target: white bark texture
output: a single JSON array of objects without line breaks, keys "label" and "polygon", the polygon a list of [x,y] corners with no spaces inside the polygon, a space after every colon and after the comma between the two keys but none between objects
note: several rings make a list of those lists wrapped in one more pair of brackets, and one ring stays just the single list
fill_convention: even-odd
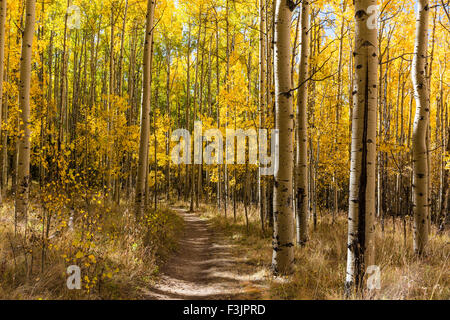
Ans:
[{"label": "white bark texture", "polygon": [[348,230],[348,246],[346,284],[347,295],[351,294],[354,287],[358,290],[363,288],[364,278],[367,267],[374,263],[374,242],[373,238],[374,230],[375,200],[376,150],[377,87],[378,51],[377,27],[369,22],[373,14],[373,8],[377,5],[377,0],[356,0],[355,5],[356,34],[354,55],[355,61],[355,87],[353,93],[354,104],[353,108],[352,131],[351,162],[349,203]]},{"label": "white bark texture", "polygon": [[138,171],[136,189],[136,197],[135,201],[136,209],[136,216],[139,217],[143,214],[145,203],[146,181],[147,181],[146,177],[148,165],[149,149],[150,120],[151,104],[152,58],[152,50],[153,34],[155,2],[154,0],[148,0],[147,16],[144,53],[143,70],[143,97],[141,114],[140,142]]},{"label": "white bark texture", "polygon": [[[7,119],[2,119],[3,111],[3,90],[4,68],[4,59],[5,37],[6,30],[5,29],[5,25],[7,10],[7,0],[0,0],[0,132],[2,132],[3,121]],[[0,204],[2,201],[2,191],[0,186]],[[3,145],[3,148],[6,148],[6,145]]]},{"label": "white bark texture", "polygon": [[428,240],[428,193],[428,171],[428,161],[427,157],[429,140],[427,138],[427,131],[429,123],[429,96],[427,74],[427,60],[429,9],[428,0],[419,0],[416,27],[415,48],[412,69],[412,78],[416,103],[416,111],[414,123],[412,144],[413,158],[413,188],[414,236],[414,251],[419,254],[423,253]]},{"label": "white bark texture", "polygon": [[298,107],[297,132],[298,141],[297,142],[296,194],[297,232],[297,243],[303,245],[307,242],[308,238],[309,195],[308,190],[308,122],[307,116],[308,100],[308,90],[309,68],[308,63],[310,52],[310,24],[309,20],[310,10],[310,5],[309,1],[303,0],[301,8],[301,48],[299,72]]},{"label": "white bark texture", "polygon": [[18,164],[17,187],[15,208],[16,210],[16,218],[21,220],[27,217],[28,204],[30,181],[30,129],[29,125],[30,107],[30,94],[31,72],[32,48],[34,35],[35,21],[35,8],[36,0],[26,0],[26,18],[25,29],[23,34],[21,59],[20,68],[19,97],[20,117],[20,133],[18,153]]},{"label": "white bark texture", "polygon": [[275,25],[275,53],[274,57],[276,109],[277,117],[276,125],[279,130],[279,170],[275,177],[274,188],[274,230],[272,267],[275,274],[288,274],[292,272],[294,257],[294,226],[293,203],[293,141],[294,123],[293,100],[291,90],[291,70],[290,65],[291,59],[290,29],[292,14],[295,6],[291,1],[281,0],[276,0]]},{"label": "white bark texture", "polygon": [[[260,0],[259,5],[259,20],[260,24],[259,41],[259,102],[259,126],[261,130],[265,124],[265,119],[264,115],[266,111],[266,77],[267,79],[266,70],[266,65],[267,61],[266,56],[266,49],[265,45],[266,43],[265,39],[266,35],[266,20],[265,22],[266,14],[266,0]],[[266,192],[264,180],[261,174],[261,166],[258,173],[258,195],[260,216],[261,220],[262,228],[264,231],[264,224],[266,204]]]}]

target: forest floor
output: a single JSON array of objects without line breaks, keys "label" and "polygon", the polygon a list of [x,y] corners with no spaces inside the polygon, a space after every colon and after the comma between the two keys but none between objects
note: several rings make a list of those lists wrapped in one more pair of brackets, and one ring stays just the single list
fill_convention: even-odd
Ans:
[{"label": "forest floor", "polygon": [[239,272],[245,262],[234,254],[233,246],[228,239],[213,226],[209,220],[194,213],[190,213],[185,210],[178,208],[174,209],[184,220],[184,227],[179,240],[178,249],[160,270],[160,276],[154,285],[143,292],[150,299],[165,300],[178,299],[192,299],[196,300],[209,299],[256,299],[261,298],[261,292],[268,288],[266,281],[266,275],[262,273],[251,275]]},{"label": "forest floor", "polygon": [[[295,267],[294,274],[288,277],[272,277],[271,272],[271,231],[266,227],[266,231],[262,233],[257,208],[249,208],[248,214],[249,222],[247,226],[243,206],[238,206],[235,219],[233,209],[230,205],[226,218],[223,210],[219,211],[213,206],[203,205],[192,215],[181,209],[175,209],[185,221],[184,232],[180,237],[178,249],[167,261],[161,269],[156,281],[142,296],[149,299],[260,299],[343,300],[343,281],[345,274],[347,229],[345,212],[341,212],[333,220],[331,212],[320,212],[316,230],[310,225],[310,240],[305,247],[295,247]],[[377,225],[375,237],[377,262],[381,271],[381,289],[366,292],[361,296],[350,297],[354,299],[392,299],[396,300],[437,299],[450,299],[450,270],[447,265],[450,255],[449,232],[438,233],[435,227],[431,233],[427,256],[420,259],[412,253],[412,224],[410,219],[389,220],[385,221],[384,231]]]},{"label": "forest floor", "polygon": [[[293,276],[285,277],[273,277],[271,271],[272,247],[272,234],[267,225],[262,232],[257,206],[248,208],[246,217],[244,207],[238,204],[235,213],[231,204],[226,214],[212,205],[203,205],[194,213],[187,213],[187,203],[161,203],[158,210],[149,212],[137,225],[130,203],[107,206],[95,200],[85,209],[80,209],[74,216],[72,230],[66,223],[70,211],[54,218],[48,242],[42,243],[41,211],[32,207],[29,213],[29,225],[26,239],[14,230],[14,206],[12,201],[7,201],[0,210],[0,299],[131,299],[136,300],[157,299],[242,299],[257,300],[276,299],[338,300],[343,298],[343,282],[346,264],[347,220],[346,211],[335,215],[326,210],[318,211],[317,226],[310,225],[310,238],[305,247],[295,247],[295,263]],[[450,300],[450,270],[448,266],[450,254],[450,232],[440,232],[433,226],[426,255],[420,258],[412,252],[412,220],[408,218],[386,219],[384,231],[378,221],[376,226],[375,239],[376,262],[381,272],[381,288],[352,299],[439,299]],[[72,265],[81,266],[82,290],[68,290],[66,269]],[[42,252],[46,253],[42,264]]]}]

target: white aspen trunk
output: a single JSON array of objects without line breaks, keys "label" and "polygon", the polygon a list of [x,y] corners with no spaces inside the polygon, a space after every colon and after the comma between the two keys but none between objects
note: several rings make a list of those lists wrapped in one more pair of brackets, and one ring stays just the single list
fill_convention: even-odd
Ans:
[{"label": "white aspen trunk", "polygon": [[[6,119],[2,119],[3,111],[3,90],[4,68],[4,59],[5,37],[6,32],[5,28],[5,24],[7,12],[7,0],[0,0],[0,132],[3,132],[3,121],[6,121]],[[0,184],[0,205],[2,202],[2,197],[3,189],[2,191],[3,181]],[[3,144],[2,148],[6,151],[6,144]],[[5,170],[3,170],[3,180],[5,175]],[[7,166],[4,162],[2,166]]]},{"label": "white aspen trunk", "polygon": [[[264,116],[266,108],[265,101],[266,103],[266,91],[267,87],[266,80],[266,49],[265,45],[266,27],[266,0],[260,0],[260,8],[259,17],[260,21],[259,44],[259,65],[260,63],[259,77],[259,126],[261,130],[265,124],[265,118]],[[262,230],[264,233],[265,227],[264,223],[265,217],[266,193],[264,179],[259,169],[258,174],[258,195],[259,207],[261,222]]]},{"label": "white aspen trunk", "polygon": [[[71,31],[68,25],[68,12],[66,12],[65,17],[64,34],[63,49],[61,70],[60,79],[60,104],[59,109],[60,113],[59,117],[59,149],[64,142],[65,144],[65,132],[68,128],[67,123],[68,118],[67,115],[68,104],[67,97],[67,77],[68,63],[69,57],[68,44],[70,37]],[[71,7],[72,3],[72,0],[67,0],[67,9]]]},{"label": "white aspen trunk", "polygon": [[151,84],[152,76],[151,72],[152,66],[152,48],[153,36],[154,14],[156,1],[152,0],[148,0],[147,18],[143,66],[143,97],[141,114],[140,142],[138,171],[136,189],[136,197],[135,201],[136,209],[136,215],[138,218],[143,214],[145,202],[144,199],[146,188],[148,164],[149,150],[150,118],[151,104]]},{"label": "white aspen trunk", "polygon": [[297,146],[296,190],[297,236],[297,244],[304,245],[308,240],[308,200],[309,196],[308,189],[308,121],[307,115],[308,101],[308,88],[309,68],[308,64],[310,52],[310,24],[309,19],[310,9],[310,5],[309,1],[303,0],[301,7],[301,48],[299,72],[298,107],[297,133],[298,137]]},{"label": "white aspen trunk", "polygon": [[429,122],[429,96],[427,74],[427,59],[429,13],[428,0],[419,0],[416,27],[415,49],[414,53],[412,69],[412,78],[416,103],[416,111],[413,130],[412,144],[413,164],[413,184],[412,182],[413,194],[414,230],[414,251],[418,254],[422,254],[428,241],[428,178],[428,144],[427,133]]},{"label": "white aspen trunk", "polygon": [[19,96],[20,118],[20,134],[18,146],[18,164],[17,187],[15,207],[15,213],[16,221],[19,219],[27,218],[29,191],[31,181],[30,176],[30,129],[29,125],[30,109],[30,95],[31,73],[32,48],[34,35],[35,21],[35,8],[36,0],[26,0],[26,20],[25,29],[23,34],[21,59],[20,68],[20,81],[19,85],[20,91]]},{"label": "white aspen trunk", "polygon": [[[441,200],[440,198],[441,204],[441,210],[438,217],[439,229],[441,232],[445,230],[448,224],[448,207],[450,192],[449,184],[450,180],[450,170],[446,170],[443,162],[442,167],[442,183]],[[447,133],[442,132],[443,136],[443,145],[446,145],[446,153],[450,153],[450,126],[447,125]]]},{"label": "white aspen trunk", "polygon": [[[228,93],[230,90],[229,80],[230,66],[230,39],[229,32],[230,34],[229,21],[229,0],[227,0],[226,3],[226,73],[225,80],[227,91]],[[227,217],[228,203],[229,191],[228,164],[225,160],[224,169],[224,215],[226,219]],[[225,121],[225,131],[228,127],[229,109],[228,103],[226,104]]]},{"label": "white aspen trunk", "polygon": [[[187,55],[186,78],[186,126],[192,130],[190,126],[190,87],[191,87],[190,82],[190,60],[191,50],[190,52],[191,44],[191,23],[189,18],[188,27],[188,36]],[[185,185],[186,191],[185,195],[186,201],[189,196],[190,202],[190,212],[193,212],[194,209],[193,204],[193,196],[190,194],[194,191],[192,189],[192,185],[190,182],[189,164],[185,164]]]},{"label": "white aspen trunk", "polygon": [[293,204],[293,143],[294,121],[293,101],[291,91],[290,60],[291,56],[290,29],[292,15],[295,5],[292,1],[276,0],[275,25],[275,51],[274,60],[275,82],[276,115],[276,125],[279,132],[279,169],[275,176],[274,189],[274,228],[273,251],[272,267],[275,274],[288,274],[292,272],[294,257],[294,227]]},{"label": "white aspen trunk", "polygon": [[112,110],[114,109],[114,104],[112,100],[112,96],[115,91],[114,85],[115,81],[114,66],[115,68],[114,49],[114,37],[115,31],[114,24],[115,26],[114,15],[114,3],[112,3],[110,21],[111,24],[110,29],[110,45],[109,68],[109,84],[108,93],[107,116],[107,139],[106,152],[107,178],[106,184],[107,202],[111,201],[113,192],[112,187],[112,163],[114,160],[112,155],[113,153],[110,147],[111,141],[111,134],[114,129],[112,124],[113,122]]},{"label": "white aspen trunk", "polygon": [[377,4],[377,0],[356,0],[355,5],[356,34],[354,55],[355,59],[355,88],[353,94],[354,104],[352,126],[352,139],[348,228],[348,245],[346,283],[346,296],[352,295],[354,287],[358,290],[363,288],[364,277],[367,267],[374,263],[374,242],[373,237],[374,229],[375,201],[376,149],[377,86],[378,50],[377,26],[368,22],[371,15],[376,14],[373,10]]},{"label": "white aspen trunk", "polygon": [[[167,53],[167,58],[166,56],[167,61],[166,88],[166,93],[167,115],[169,119],[169,124],[168,131],[166,135],[166,157],[169,159],[170,150],[171,124],[172,121],[171,116],[171,105],[170,101],[171,87],[170,79],[171,81],[171,52],[170,41],[168,39],[169,43],[166,47]],[[170,160],[166,161],[166,200],[170,202],[170,195],[171,190],[170,182],[171,184],[170,171]]]},{"label": "white aspen trunk", "polygon": [[[217,127],[220,131],[221,124],[220,117],[220,103],[218,98],[220,95],[220,75],[219,52],[220,41],[219,28],[219,23],[217,15],[215,22],[216,30],[216,59],[216,87],[217,121]],[[221,166],[219,163],[217,166],[218,177],[217,186],[217,206],[220,213],[221,205],[221,199],[222,195],[221,188],[222,181],[221,172]]]}]

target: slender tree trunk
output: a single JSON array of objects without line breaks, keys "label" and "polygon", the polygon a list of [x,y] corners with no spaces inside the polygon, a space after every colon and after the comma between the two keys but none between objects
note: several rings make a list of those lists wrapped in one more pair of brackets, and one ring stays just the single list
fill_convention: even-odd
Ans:
[{"label": "slender tree trunk", "polygon": [[414,54],[412,75],[416,104],[416,113],[414,122],[412,147],[413,155],[413,200],[414,222],[414,251],[418,254],[423,254],[428,240],[428,181],[429,177],[428,172],[428,144],[427,134],[429,123],[429,96],[427,74],[427,60],[429,11],[428,0],[418,0],[418,8],[416,28],[415,50]]},{"label": "slender tree trunk", "polygon": [[[191,23],[189,19],[188,26],[188,39],[187,50],[186,83],[186,126],[191,130],[190,123],[190,96],[191,92],[190,83],[190,57],[191,53],[190,49],[191,45]],[[185,199],[187,200],[190,195],[192,190],[192,186],[189,179],[189,166],[187,163],[185,166]],[[190,201],[190,212],[193,212],[194,208],[193,205],[193,201]],[[190,200],[194,199],[190,196]]]},{"label": "slender tree trunk", "polygon": [[[68,26],[68,12],[66,12],[65,17],[63,48],[61,65],[60,80],[60,87],[59,116],[59,135],[58,148],[60,149],[62,144],[65,142],[65,128],[67,131],[67,108],[68,104],[67,97],[67,67],[69,58],[69,54],[67,42],[70,37],[70,30]],[[71,5],[73,0],[67,0],[67,10]]]},{"label": "slender tree trunk", "polygon": [[274,191],[274,228],[273,251],[272,267],[275,274],[288,274],[292,272],[294,257],[294,231],[293,200],[293,141],[294,121],[293,100],[291,90],[291,77],[290,72],[291,53],[290,28],[292,15],[295,5],[292,1],[276,0],[275,25],[275,55],[274,59],[275,81],[276,116],[276,124],[279,131],[279,169],[275,176]]},{"label": "slender tree trunk", "polygon": [[128,11],[128,0],[125,0],[124,17],[122,26],[121,37],[120,53],[119,58],[118,65],[119,63],[118,70],[118,76],[117,91],[120,96],[122,96],[123,92],[123,81],[124,77],[123,70],[124,44],[125,34],[126,30],[126,26]]},{"label": "slender tree trunk", "polygon": [[139,152],[139,159],[135,201],[136,207],[136,215],[138,218],[143,215],[144,207],[144,198],[146,190],[146,175],[149,162],[149,144],[151,101],[151,84],[152,54],[153,30],[154,20],[155,0],[148,0],[147,17],[145,39],[144,57],[143,64],[143,99],[141,113],[140,145]]},{"label": "slender tree trunk", "polygon": [[21,123],[20,124],[20,137],[18,145],[18,158],[17,187],[15,207],[15,216],[16,220],[27,219],[29,191],[31,181],[30,176],[30,129],[29,125],[30,109],[30,95],[31,73],[32,47],[34,35],[35,23],[35,8],[36,0],[26,0],[26,18],[25,29],[23,34],[21,60],[20,67],[19,102]]},{"label": "slender tree trunk", "polygon": [[[171,85],[170,81],[171,75],[171,49],[170,44],[166,46],[167,54],[167,58],[166,56],[167,61],[166,88],[166,109],[167,107],[166,113],[169,120],[169,127],[167,128],[166,139],[166,155],[167,159],[169,159],[169,155],[171,131],[171,106],[170,101]],[[166,177],[166,201],[170,201],[171,184],[170,171],[170,161],[171,160],[167,160],[165,173]]]},{"label": "slender tree trunk", "polygon": [[346,288],[346,296],[351,295],[354,287],[358,290],[363,288],[363,281],[367,267],[372,265],[374,261],[374,234],[376,157],[377,80],[378,54],[377,26],[369,23],[370,14],[375,14],[371,9],[377,4],[377,0],[355,0],[355,9],[356,35],[354,52],[356,69],[355,76],[355,82],[352,136],[352,147],[350,181],[348,229],[348,242]]},{"label": "slender tree trunk", "polygon": [[[260,10],[259,15],[260,24],[259,41],[259,104],[259,128],[262,129],[265,124],[265,117],[264,117],[266,109],[266,92],[267,88],[266,77],[266,43],[265,39],[266,35],[266,0],[260,0],[259,6]],[[258,168],[258,193],[259,209],[261,222],[261,226],[263,233],[265,230],[265,216],[266,194],[264,179],[264,176],[261,175],[261,169],[263,168]]]},{"label": "slender tree trunk", "polygon": [[[229,82],[230,60],[230,52],[229,19],[229,0],[227,0],[226,3],[226,71],[225,80],[227,91],[228,93],[230,90]],[[228,164],[225,160],[224,169],[224,212],[225,218],[227,218],[228,202],[229,191],[228,176]],[[225,131],[228,126],[228,120],[229,116],[228,109],[228,103],[226,107]]]},{"label": "slender tree trunk", "polygon": [[[450,170],[443,167],[442,171],[443,179],[441,195],[441,209],[438,216],[439,230],[444,231],[448,224],[448,207],[450,192],[449,182],[450,180]],[[447,133],[443,132],[444,138],[446,134],[446,142],[444,140],[444,145],[446,144],[446,153],[450,154],[450,127],[447,128]]]},{"label": "slender tree trunk", "polygon": [[[220,103],[219,99],[220,95],[220,77],[219,48],[220,44],[219,27],[219,21],[217,16],[215,21],[216,27],[216,83],[216,87],[217,121],[217,127],[220,131],[221,124],[220,117]],[[216,192],[217,200],[217,207],[220,213],[221,205],[221,201],[222,189],[221,187],[222,183],[221,166],[219,163],[217,166],[218,175],[217,188],[217,194]],[[221,161],[223,161],[222,157]]]},{"label": "slender tree trunk", "polygon": [[[3,122],[6,122],[6,117],[2,119],[3,113],[3,90],[4,68],[4,60],[5,38],[5,32],[6,34],[5,24],[7,12],[7,0],[0,0],[0,132],[5,135],[3,128]],[[0,183],[0,204],[2,204],[3,185],[4,187],[3,180]],[[3,150],[7,148],[6,143],[2,145]],[[3,175],[5,174],[3,169],[2,171],[2,180],[4,179]]]},{"label": "slender tree trunk", "polygon": [[114,191],[112,188],[112,163],[114,160],[114,156],[113,158],[114,151],[111,150],[111,137],[113,130],[113,117],[114,109],[113,96],[115,93],[115,71],[114,73],[115,63],[114,52],[115,48],[114,44],[115,32],[114,7],[115,1],[111,5],[110,28],[110,35],[109,58],[109,82],[108,93],[107,116],[107,142],[106,149],[107,181],[106,190],[108,202],[112,200]]},{"label": "slender tree trunk", "polygon": [[310,9],[310,5],[308,0],[303,0],[301,7],[301,48],[299,72],[298,107],[297,130],[297,146],[296,187],[297,239],[297,244],[304,245],[308,240],[308,219],[309,213],[308,173],[308,111],[308,90],[310,43],[310,25],[309,21]]},{"label": "slender tree trunk", "polygon": [[[275,5],[273,1],[265,0],[266,26],[265,30],[266,30],[265,44],[266,52],[266,91],[265,89],[266,97],[266,110],[264,110],[265,127],[271,127],[271,112],[274,108],[273,99],[273,89],[274,79],[273,66],[274,42],[275,20]],[[273,228],[274,221],[273,216],[274,207],[273,204],[273,177],[265,177],[263,182],[265,186],[266,191],[264,208],[266,221],[268,221],[270,228]]]}]

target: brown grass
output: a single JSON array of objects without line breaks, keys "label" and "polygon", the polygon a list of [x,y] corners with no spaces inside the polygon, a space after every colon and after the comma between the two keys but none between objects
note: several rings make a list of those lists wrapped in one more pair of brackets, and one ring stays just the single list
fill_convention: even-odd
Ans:
[{"label": "brown grass", "polygon": [[[62,217],[54,219],[50,234],[54,236],[47,243],[45,262],[42,269],[42,227],[39,210],[30,210],[28,233],[26,241],[21,231],[18,235],[14,235],[14,208],[11,203],[6,203],[0,211],[0,299],[140,299],[143,295],[141,289],[153,281],[158,273],[159,266],[176,246],[177,234],[183,226],[182,219],[168,209],[161,209],[148,215],[143,223],[137,224],[128,204],[105,207],[99,204],[92,205],[88,211],[89,219],[82,219],[83,212],[75,212],[73,232],[67,226],[57,232],[59,224],[68,220]],[[66,270],[69,265],[79,265],[82,270],[82,290],[68,290],[66,284],[67,279]]]},{"label": "brown grass", "polygon": [[[160,266],[176,247],[177,237],[183,226],[181,218],[166,208],[148,215],[143,223],[137,224],[131,211],[131,203],[106,207],[100,203],[90,206],[89,213],[90,219],[84,221],[77,212],[73,232],[67,227],[57,228],[64,218],[54,220],[51,231],[55,236],[49,241],[43,271],[41,261],[42,245],[40,215],[39,210],[31,209],[28,236],[25,242],[22,234],[14,235],[13,205],[6,203],[0,211],[0,299],[140,299],[145,297],[141,289],[156,281]],[[202,205],[199,211],[212,221],[214,227],[227,238],[232,246],[238,274],[256,276],[261,286],[248,286],[253,292],[247,292],[248,298],[277,299],[342,299],[345,273],[347,228],[345,212],[341,213],[333,224],[330,213],[324,212],[319,216],[317,230],[310,229],[310,240],[305,247],[295,249],[295,273],[288,278],[275,278],[270,275],[271,251],[271,231],[262,232],[256,207],[249,210],[249,225],[247,229],[243,206],[237,207],[237,222],[233,222],[233,207],[229,206],[227,219],[212,206]],[[419,258],[412,253],[412,232],[410,222],[406,225],[406,239],[403,238],[403,220],[388,220],[383,233],[377,224],[376,237],[376,261],[381,269],[381,290],[374,290],[352,299],[450,299],[450,273],[448,265],[450,239],[448,233],[438,234],[433,228],[426,257]],[[73,263],[82,266],[83,290],[68,290],[66,286],[66,268]],[[183,202],[172,205],[186,206]],[[82,257],[76,257],[78,252],[82,252]]]},{"label": "brown grass", "polygon": [[[407,222],[406,242],[403,236],[403,220],[393,221],[389,219],[385,224],[385,231],[381,232],[381,226],[377,224],[376,235],[376,262],[381,270],[381,290],[366,291],[363,296],[356,296],[352,299],[450,299],[450,272],[449,268],[450,238],[448,233],[438,234],[434,228],[430,236],[427,254],[423,259],[413,255],[411,222]],[[310,240],[305,247],[295,247],[295,273],[287,279],[267,277],[270,289],[263,293],[264,299],[343,299],[346,259],[347,226],[345,212],[340,213],[335,222],[332,222],[331,213],[322,212],[318,219],[317,231],[310,227]],[[232,239],[238,257],[245,257],[245,262],[239,266],[247,273],[264,272],[269,275],[272,251],[270,230],[263,235],[260,228],[259,215],[254,207],[250,212],[250,224],[247,232],[243,207],[237,209],[237,222],[233,223],[233,208],[229,207],[227,220],[224,216],[223,209],[220,213],[213,207],[204,207],[204,215],[213,220],[215,226]]]}]

